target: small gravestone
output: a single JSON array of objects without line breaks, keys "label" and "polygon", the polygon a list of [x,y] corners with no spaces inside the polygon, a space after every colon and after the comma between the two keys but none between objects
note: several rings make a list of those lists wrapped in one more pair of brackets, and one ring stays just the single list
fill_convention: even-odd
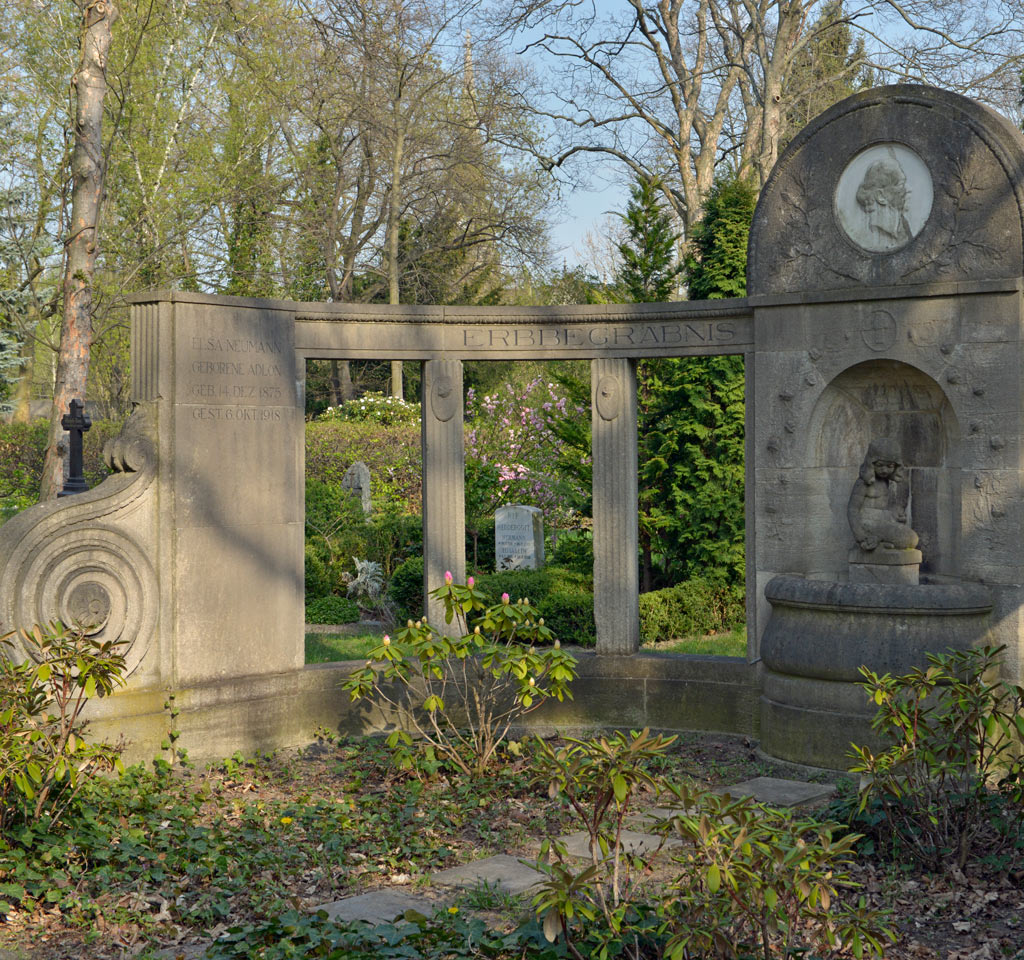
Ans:
[{"label": "small gravestone", "polygon": [[540,508],[520,505],[511,505],[498,508],[495,514],[495,557],[497,570],[520,569],[538,569],[544,565],[543,515]]},{"label": "small gravestone", "polygon": [[369,469],[363,461],[356,461],[348,469],[344,475],[341,483],[342,489],[349,490],[360,499],[361,504],[364,515],[369,516],[371,512],[371,494],[370,490],[371,478]]}]

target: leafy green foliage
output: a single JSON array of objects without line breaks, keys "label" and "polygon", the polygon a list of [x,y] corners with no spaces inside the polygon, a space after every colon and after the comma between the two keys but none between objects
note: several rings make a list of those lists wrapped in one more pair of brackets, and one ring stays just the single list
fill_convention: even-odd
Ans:
[{"label": "leafy green foliage", "polygon": [[662,206],[660,195],[662,187],[658,180],[640,176],[635,181],[631,189],[630,198],[622,218],[628,229],[629,237],[617,247],[622,260],[618,276],[619,283],[632,302],[663,302],[669,300],[684,265],[676,262],[676,245],[680,234],[673,229],[672,219]]},{"label": "leafy green foliage", "polygon": [[[676,737],[652,736],[647,728],[640,733],[615,733],[609,737],[586,741],[570,739],[558,750],[538,739],[535,759],[537,783],[546,784],[550,798],[563,797],[589,838],[590,863],[580,871],[570,864],[564,843],[545,840],[536,867],[549,875],[533,901],[547,938],[553,942],[562,933],[573,956],[582,957],[574,942],[578,937],[576,924],[601,922],[604,939],[599,956],[607,954],[612,944],[639,928],[643,914],[626,894],[659,851],[642,854],[631,850],[623,841],[624,824],[641,788],[656,789],[657,780],[650,767],[664,756]],[[548,853],[554,853],[554,860],[548,864]]]},{"label": "leafy green foliage", "polygon": [[408,558],[395,569],[388,586],[389,597],[394,605],[399,619],[419,619],[423,612],[424,574],[424,561],[421,553]]},{"label": "leafy green foliage", "polygon": [[[47,420],[40,419],[27,423],[0,424],[0,522],[37,502],[46,442]],[[96,486],[109,475],[109,470],[102,459],[102,446],[119,432],[123,423],[115,420],[95,420],[91,429],[83,435],[83,464],[85,477],[90,486]]]},{"label": "leafy green foliage", "polygon": [[404,422],[382,429],[380,424],[361,421],[315,420],[306,423],[306,478],[329,484],[339,484],[348,468],[356,461],[366,462],[371,474],[374,509],[390,505],[402,512],[417,513],[421,503],[420,476],[422,461],[420,446],[420,429],[418,423]]},{"label": "leafy green foliage", "polygon": [[[448,637],[423,620],[411,622],[397,634],[394,644],[386,634],[365,668],[350,675],[343,685],[354,701],[370,695],[396,712],[403,722],[420,734],[419,748],[430,764],[437,756],[465,774],[479,776],[487,769],[513,723],[552,696],[560,701],[571,696],[568,686],[575,677],[576,660],[556,644],[540,650],[536,644],[551,640],[553,635],[526,599],[513,604],[506,593],[499,604],[489,606],[471,577],[466,586],[454,584],[449,573],[444,584],[430,594],[444,604],[446,623],[457,623],[463,631],[461,636]],[[387,739],[400,769],[414,767],[413,737],[401,726]]]},{"label": "leafy green foliage", "polygon": [[[652,735],[646,730],[587,741],[574,740],[558,750],[539,743],[535,761],[538,781],[547,783],[550,796],[563,798],[589,838],[591,857],[583,866],[568,859],[564,845],[556,841],[544,844],[536,867],[549,875],[533,901],[548,940],[562,940],[574,958],[621,956],[635,960],[660,957],[673,960],[691,957],[788,956],[808,948],[819,955],[842,948],[857,956],[884,956],[884,941],[892,937],[878,915],[860,902],[854,907],[839,901],[839,890],[856,887],[848,872],[857,834],[834,837],[835,824],[824,824],[758,805],[752,799],[713,795],[702,788],[670,785],[657,773],[674,739]],[[640,855],[622,841],[624,819],[642,792],[653,793],[663,804],[679,811],[654,826],[664,839],[659,847]],[[674,875],[662,896],[648,899],[638,879],[667,859]]]},{"label": "leafy green foliage", "polygon": [[547,566],[538,570],[509,570],[479,576],[476,581],[481,590],[492,595],[508,594],[512,597],[528,597],[533,605],[544,611],[546,625],[562,643],[591,647],[597,642],[593,610],[593,585],[592,570],[581,573],[554,566]]},{"label": "leafy green foliage", "polygon": [[487,957],[496,960],[556,960],[562,954],[543,941],[536,924],[528,924],[509,933],[492,930],[481,917],[464,917],[456,910],[438,910],[431,918],[412,910],[394,922],[372,925],[361,923],[347,924],[330,921],[324,911],[311,915],[289,910],[280,917],[257,923],[231,927],[205,954],[206,960],[224,960],[231,957],[243,957],[255,960],[283,960],[295,957],[320,957],[332,960],[399,958],[406,960],[446,960],[457,957]]},{"label": "leafy green foliage", "polygon": [[716,299],[746,296],[745,272],[749,228],[757,201],[757,188],[751,181],[733,174],[716,180],[707,198],[704,215],[690,236],[690,253],[686,260],[685,275],[689,290],[689,299]]},{"label": "leafy green foliage", "polygon": [[420,403],[411,402],[391,396],[385,396],[379,393],[368,392],[356,399],[344,403],[337,407],[328,407],[317,419],[321,421],[346,421],[389,425],[399,423],[420,423]]},{"label": "leafy green foliage", "polygon": [[999,668],[1001,649],[988,646],[980,649],[928,655],[929,666],[902,676],[880,675],[862,667],[863,687],[878,707],[872,728],[893,745],[877,754],[864,747],[854,747],[856,762],[852,770],[866,776],[861,798],[861,811],[880,806],[882,813],[875,826],[876,839],[895,853],[932,870],[963,869],[970,861],[985,861],[1006,870],[1024,859],[1024,754],[1020,751],[1024,733],[1024,687],[992,678]]},{"label": "leafy green foliage", "polygon": [[835,837],[839,825],[800,818],[787,811],[761,806],[748,797],[737,798],[684,787],[671,789],[674,805],[687,812],[671,816],[660,829],[683,843],[671,856],[677,874],[658,910],[669,935],[663,955],[671,960],[692,956],[790,956],[804,949],[821,956],[836,950],[847,951],[856,957],[884,956],[886,942],[895,939],[878,913],[867,908],[862,897],[855,906],[838,900],[839,891],[857,887],[848,870],[859,835],[847,832]]},{"label": "leafy green foliage", "polygon": [[307,597],[305,605],[305,618],[307,623],[318,624],[344,624],[358,621],[360,617],[359,605],[350,598],[331,595],[323,596]]},{"label": "leafy green foliage", "polygon": [[725,356],[681,361],[663,360],[644,363],[647,398],[642,405],[641,434],[644,438],[640,461],[642,531],[649,538],[651,554],[660,561],[660,581],[669,583],[701,577],[733,584],[744,583],[744,382],[742,357]]},{"label": "leafy green foliage", "polygon": [[640,594],[640,631],[643,642],[665,641],[683,637],[724,632],[745,621],[745,599],[743,586],[722,581],[717,582],[702,578],[695,578],[664,589]]},{"label": "leafy green foliage", "polygon": [[45,816],[50,823],[58,823],[84,782],[102,771],[121,770],[120,748],[86,740],[86,723],[80,715],[89,699],[110,694],[115,687],[123,685],[124,659],[118,643],[93,639],[79,626],[70,628],[55,622],[15,634],[25,658],[15,662],[11,654],[15,646],[8,637],[0,638],[0,837],[16,823],[34,826]]},{"label": "leafy green foliage", "polygon": [[315,478],[306,478],[306,533],[305,556],[307,595],[316,596],[342,592],[351,578],[358,574],[354,557],[368,557],[381,565],[381,572],[385,579],[408,557],[421,551],[422,539],[422,522],[419,516],[405,512],[396,505],[384,505],[368,518],[364,517],[359,499],[337,481],[325,482]]}]

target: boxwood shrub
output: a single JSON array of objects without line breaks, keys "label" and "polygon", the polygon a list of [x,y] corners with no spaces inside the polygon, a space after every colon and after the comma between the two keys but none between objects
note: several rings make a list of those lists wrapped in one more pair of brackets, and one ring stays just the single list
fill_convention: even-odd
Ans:
[{"label": "boxwood shrub", "polygon": [[745,618],[744,586],[702,579],[692,579],[673,586],[639,595],[641,642],[653,642],[671,640],[687,636],[698,636],[727,631],[743,623]]}]

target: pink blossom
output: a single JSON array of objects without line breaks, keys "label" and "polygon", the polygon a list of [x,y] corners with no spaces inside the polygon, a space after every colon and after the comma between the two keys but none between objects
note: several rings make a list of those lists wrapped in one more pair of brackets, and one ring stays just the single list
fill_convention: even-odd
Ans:
[{"label": "pink blossom", "polygon": [[508,605],[510,598],[508,592],[502,594],[501,599],[503,604]]},{"label": "pink blossom", "polygon": [[451,584],[453,580],[453,576],[451,571],[446,571],[444,575],[445,583],[447,584]]},{"label": "pink blossom", "polygon": [[474,578],[475,577],[471,576],[467,578],[467,586],[471,588],[474,586],[475,582]]}]

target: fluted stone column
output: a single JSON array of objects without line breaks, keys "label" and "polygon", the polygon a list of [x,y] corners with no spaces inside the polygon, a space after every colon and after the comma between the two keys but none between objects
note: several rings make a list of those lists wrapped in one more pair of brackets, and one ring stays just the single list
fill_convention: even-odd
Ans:
[{"label": "fluted stone column", "polygon": [[639,650],[638,571],[638,474],[636,365],[632,359],[594,359],[592,364],[593,510],[595,615],[598,653],[629,655]]},{"label": "fluted stone column", "polygon": [[422,473],[425,603],[429,621],[442,632],[455,632],[457,624],[445,625],[442,606],[429,598],[429,592],[442,584],[445,571],[451,571],[456,582],[465,582],[464,440],[463,423],[463,374],[461,360],[430,360],[423,363],[422,388]]}]

